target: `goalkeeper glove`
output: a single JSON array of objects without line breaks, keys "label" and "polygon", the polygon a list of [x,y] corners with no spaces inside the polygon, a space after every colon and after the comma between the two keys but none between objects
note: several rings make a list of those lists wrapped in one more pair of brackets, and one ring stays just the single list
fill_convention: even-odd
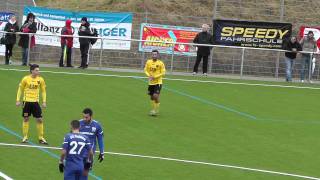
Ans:
[{"label": "goalkeeper glove", "polygon": [[64,166],[63,162],[59,162],[59,170],[62,174],[64,170]]},{"label": "goalkeeper glove", "polygon": [[104,160],[104,153],[100,153],[98,159],[100,163]]}]

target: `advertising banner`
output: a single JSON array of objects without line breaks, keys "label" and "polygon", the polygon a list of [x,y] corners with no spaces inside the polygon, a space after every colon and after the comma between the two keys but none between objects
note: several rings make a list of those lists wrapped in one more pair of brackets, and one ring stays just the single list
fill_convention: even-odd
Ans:
[{"label": "advertising banner", "polygon": [[[38,28],[37,34],[46,35],[52,35],[56,34],[60,36],[62,28],[65,26],[65,22],[68,18],[72,20],[72,25],[74,29],[74,35],[78,36],[78,29],[80,26],[82,16],[87,18],[91,28],[96,28],[98,31],[99,37],[106,37],[114,39],[120,39],[122,40],[103,40],[103,49],[130,50],[131,42],[129,41],[120,41],[125,40],[131,39],[132,23],[132,13],[125,13],[83,12],[76,12],[60,10],[37,7],[26,6],[24,9],[23,22],[24,22],[28,13],[32,12],[36,16],[37,30]],[[36,36],[36,44],[54,46],[60,46],[60,37],[48,36]],[[91,47],[94,49],[99,49],[101,46],[101,41],[99,40]],[[79,43],[78,38],[74,38],[74,47],[79,48]]]},{"label": "advertising banner", "polygon": [[286,23],[261,22],[240,21],[227,20],[213,20],[213,28],[214,44],[218,45],[235,46],[246,47],[259,48],[282,49],[282,45],[284,41],[290,37],[292,33],[292,24]]},{"label": "advertising banner", "polygon": [[174,53],[177,54],[191,56],[196,56],[196,51],[195,47],[187,45],[179,44],[169,44],[163,42],[170,42],[177,43],[175,42],[186,43],[193,43],[193,40],[198,33],[201,32],[201,28],[187,27],[177,26],[173,26],[154,24],[150,24],[142,23],[141,28],[140,39],[148,41],[162,41],[160,42],[140,42],[139,47],[139,51],[151,52],[153,49],[157,49],[161,53],[172,54],[172,49],[174,49]]}]

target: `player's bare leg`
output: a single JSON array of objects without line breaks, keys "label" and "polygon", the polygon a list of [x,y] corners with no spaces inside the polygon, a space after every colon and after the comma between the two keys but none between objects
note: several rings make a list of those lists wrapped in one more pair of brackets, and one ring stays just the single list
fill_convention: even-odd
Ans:
[{"label": "player's bare leg", "polygon": [[36,118],[37,122],[37,126],[38,136],[39,142],[40,144],[44,144],[46,145],[48,144],[44,137],[44,127],[42,118]]},{"label": "player's bare leg", "polygon": [[24,116],[22,128],[23,132],[23,136],[22,143],[27,143],[28,141],[29,124],[29,118],[27,115],[25,118]]},{"label": "player's bare leg", "polygon": [[151,117],[152,116],[156,116],[159,111],[159,107],[160,103],[159,98],[159,94],[156,94],[156,93],[152,95],[151,98],[153,104],[153,108],[150,112]]},{"label": "player's bare leg", "polygon": [[155,109],[157,115],[159,113],[160,99],[160,94],[155,94],[153,95],[155,103]]},{"label": "player's bare leg", "polygon": [[153,95],[150,95],[150,97],[152,108],[149,114],[149,115],[154,116],[156,115],[156,103]]}]

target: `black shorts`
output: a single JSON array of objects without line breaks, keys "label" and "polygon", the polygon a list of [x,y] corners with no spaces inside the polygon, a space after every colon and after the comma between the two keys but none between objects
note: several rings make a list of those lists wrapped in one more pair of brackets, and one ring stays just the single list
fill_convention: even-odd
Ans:
[{"label": "black shorts", "polygon": [[27,117],[31,116],[32,113],[33,117],[37,118],[41,118],[42,116],[42,110],[38,102],[24,102],[23,104],[23,108],[22,115],[23,117]]},{"label": "black shorts", "polygon": [[148,90],[148,94],[151,95],[156,94],[160,94],[162,86],[162,84],[157,84],[155,85],[149,85]]}]

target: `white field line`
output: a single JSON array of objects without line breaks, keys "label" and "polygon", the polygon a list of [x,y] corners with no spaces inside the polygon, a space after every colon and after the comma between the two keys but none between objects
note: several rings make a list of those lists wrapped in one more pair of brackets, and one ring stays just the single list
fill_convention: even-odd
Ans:
[{"label": "white field line", "polygon": [[[173,81],[193,82],[204,83],[222,84],[237,85],[254,86],[271,87],[286,88],[301,89],[320,90],[320,87],[301,86],[287,85],[268,84],[256,83],[244,83],[240,82],[222,81],[200,80],[190,79],[188,79],[168,78],[164,78],[162,79]],[[128,76],[124,75],[106,74],[88,73],[72,72],[46,71],[42,71],[40,72],[47,73],[57,74],[76,75],[96,76],[107,77],[129,78],[146,79],[148,78],[144,76]],[[0,68],[0,70],[7,71],[28,71],[30,70],[12,69]]]},{"label": "white field line", "polygon": [[4,178],[6,180],[14,180],[8,176],[0,171],[0,177]]},{"label": "white field line", "polygon": [[[238,166],[221,164],[205,162],[188,160],[171,158],[163,157],[152,156],[142,155],[123,153],[111,152],[105,152],[105,154],[134,157],[152,159],[164,160],[171,161],[186,163],[193,164],[198,164],[212,166],[228,168],[242,170],[256,172],[272,174],[284,176],[295,177],[305,179],[316,180],[320,180],[320,178],[295,174],[290,173],[282,172],[267,170],[252,168]],[[30,145],[14,144],[4,143],[0,143],[0,146],[24,147],[33,148],[39,148],[48,149],[59,150],[62,149],[58,147],[40,146]]]}]

